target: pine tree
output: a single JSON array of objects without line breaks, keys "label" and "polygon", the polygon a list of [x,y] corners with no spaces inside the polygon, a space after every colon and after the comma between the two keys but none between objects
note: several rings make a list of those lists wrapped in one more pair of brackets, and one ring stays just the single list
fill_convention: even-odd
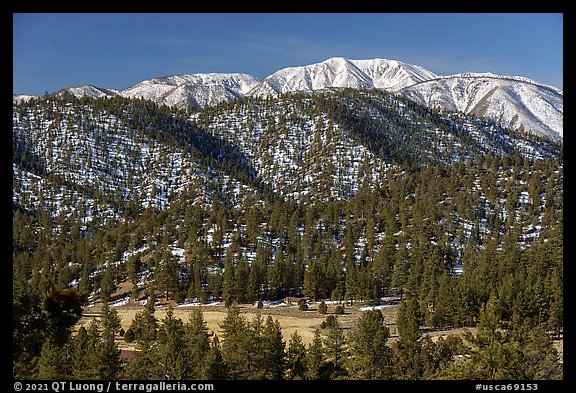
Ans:
[{"label": "pine tree", "polygon": [[61,380],[68,379],[69,375],[68,365],[71,363],[67,360],[68,344],[62,345],[51,340],[47,340],[42,347],[42,350],[38,362],[38,372],[37,379],[44,380]]},{"label": "pine tree", "polygon": [[313,341],[309,344],[306,355],[306,367],[305,376],[307,380],[328,379],[329,376],[326,365],[320,332],[317,328],[314,333]]},{"label": "pine tree", "polygon": [[417,299],[411,298],[402,302],[399,309],[397,319],[397,328],[401,339],[409,341],[417,341],[420,337],[419,327],[422,321],[422,318],[419,305]]},{"label": "pine tree", "polygon": [[12,346],[13,374],[14,378],[20,379],[29,378],[37,374],[37,362],[45,340],[43,332],[46,321],[46,316],[41,307],[41,302],[38,295],[36,295],[30,285],[16,282],[14,282],[13,292],[12,313]]},{"label": "pine tree", "polygon": [[221,323],[220,327],[223,333],[222,336],[223,341],[221,350],[223,359],[227,366],[228,370],[228,375],[230,379],[244,379],[249,377],[249,372],[247,362],[256,354],[248,352],[248,341],[249,337],[247,333],[248,328],[245,318],[241,316],[237,305],[234,302],[229,309],[227,315]]},{"label": "pine tree", "polygon": [[140,380],[151,379],[164,379],[163,369],[156,355],[156,350],[157,344],[156,340],[158,331],[158,320],[154,317],[155,307],[154,309],[155,297],[151,288],[148,301],[145,306],[143,311],[137,313],[124,337],[133,336],[137,342],[135,356],[128,364],[124,370],[123,374],[123,378]]},{"label": "pine tree", "polygon": [[330,367],[330,379],[338,379],[346,376],[347,372],[345,366],[348,356],[348,348],[346,340],[339,322],[336,316],[334,325],[329,327],[326,335],[323,340],[323,343],[325,358]]},{"label": "pine tree", "polygon": [[296,330],[291,336],[289,342],[286,356],[287,358],[287,363],[286,367],[287,371],[287,379],[297,380],[301,380],[305,378],[306,370],[306,348],[303,343],[302,338]]},{"label": "pine tree", "polygon": [[249,274],[247,286],[248,298],[252,300],[259,298],[261,293],[262,286],[265,281],[266,266],[266,262],[265,262],[268,257],[268,252],[263,246],[261,242],[259,242],[257,248],[256,256],[255,260],[251,263]]},{"label": "pine tree", "polygon": [[86,343],[81,364],[82,366],[75,378],[82,379],[102,379],[102,354],[103,356],[101,341],[101,337],[98,325],[95,319],[93,319],[90,324],[88,329]]},{"label": "pine tree", "polygon": [[209,351],[207,352],[203,362],[203,366],[199,375],[200,379],[211,380],[222,380],[227,379],[228,372],[227,371],[227,365],[224,361],[220,348],[219,340],[217,335],[214,335],[210,347]]},{"label": "pine tree", "polygon": [[279,322],[268,315],[264,329],[262,340],[263,340],[263,349],[264,359],[263,366],[265,378],[268,379],[278,380],[283,378],[285,371],[285,342],[283,341],[282,330]]},{"label": "pine tree", "polygon": [[158,326],[158,322],[154,315],[155,309],[154,307],[155,297],[151,294],[144,308],[144,310],[137,313],[128,330],[129,330],[137,342],[137,348],[141,351],[147,351],[154,345],[156,338]]},{"label": "pine tree", "polygon": [[303,293],[315,299],[325,297],[320,288],[322,283],[324,282],[323,277],[323,273],[319,264],[315,259],[311,260],[309,265],[305,272],[304,279],[304,284]]},{"label": "pine tree", "polygon": [[539,380],[545,380],[562,379],[563,372],[558,353],[554,347],[548,333],[539,325],[534,326],[528,326],[522,327],[515,332],[514,337],[520,342],[520,346],[525,360],[523,364],[529,368],[525,371],[525,375],[528,379]]},{"label": "pine tree", "polygon": [[552,327],[554,334],[559,339],[563,331],[564,322],[563,315],[564,306],[563,295],[563,284],[560,272],[555,271],[553,275],[551,280],[552,284],[552,298],[550,306],[549,314],[549,318],[547,324]]},{"label": "pine tree", "polygon": [[354,327],[347,338],[349,343],[350,353],[348,364],[348,369],[351,376],[356,379],[391,379],[393,375],[392,370],[392,353],[386,342],[390,335],[387,327],[385,326],[382,314],[379,310],[370,310],[362,312]]},{"label": "pine tree", "polygon": [[100,297],[103,302],[107,302],[109,297],[114,291],[114,268],[111,263],[107,263],[105,268],[104,275],[100,284]]},{"label": "pine tree", "polygon": [[188,361],[187,356],[190,354],[182,350],[185,346],[185,332],[184,325],[180,319],[174,317],[173,309],[169,308],[165,318],[163,319],[157,335],[157,347],[155,350],[155,354],[162,371],[161,375],[166,379],[175,380],[184,379],[188,374]]},{"label": "pine tree", "polygon": [[452,302],[453,296],[456,290],[454,282],[445,272],[440,278],[438,293],[434,302],[434,309],[430,319],[430,324],[435,327],[447,326],[454,325],[455,320],[453,310],[454,306]]},{"label": "pine tree", "polygon": [[423,373],[423,366],[420,360],[421,344],[419,327],[421,319],[418,302],[414,297],[401,303],[397,317],[397,329],[400,336],[394,347],[394,364],[396,377],[400,379],[407,379],[409,380],[420,379]]},{"label": "pine tree", "polygon": [[100,361],[100,370],[99,370],[101,379],[108,380],[115,379],[120,369],[119,351],[118,346],[115,340],[118,333],[121,327],[120,318],[116,310],[109,308],[107,302],[104,302],[101,312],[102,314],[102,319],[103,329],[101,342],[99,342],[98,349]]},{"label": "pine tree", "polygon": [[190,282],[188,286],[187,294],[187,298],[191,300],[194,299],[198,300],[201,298],[203,290],[202,283],[203,285],[202,269],[200,259],[197,250],[196,246],[193,251],[188,251],[186,255],[190,269]]},{"label": "pine tree", "polygon": [[401,236],[398,250],[396,254],[391,283],[392,287],[402,289],[406,288],[408,281],[408,269],[410,265],[409,257],[406,246],[406,240],[404,236]]},{"label": "pine tree", "polygon": [[201,377],[205,364],[205,356],[211,350],[208,329],[200,307],[195,307],[190,316],[188,323],[184,325],[185,335],[185,347],[188,354],[187,361],[188,365],[186,377],[192,379],[196,379]]},{"label": "pine tree", "polygon": [[225,262],[224,271],[222,279],[222,297],[226,305],[230,305],[234,300],[235,290],[235,283],[234,279],[235,275],[235,267],[233,254],[230,246],[227,251]]},{"label": "pine tree", "polygon": [[249,300],[248,295],[249,268],[248,259],[242,255],[234,273],[234,280],[235,288],[234,293],[236,294],[235,297],[240,302],[245,302]]},{"label": "pine tree", "polygon": [[274,258],[273,263],[270,269],[269,275],[271,288],[271,298],[276,299],[279,297],[282,292],[286,291],[287,287],[287,282],[286,275],[290,274],[285,263],[283,255],[283,248],[279,247],[276,251]]},{"label": "pine tree", "polygon": [[465,339],[472,347],[470,358],[466,361],[451,364],[443,375],[449,378],[459,379],[510,380],[556,379],[561,377],[562,373],[557,353],[543,329],[539,326],[530,326],[521,322],[507,330],[501,328],[496,309],[496,302],[492,297],[482,310],[477,332],[474,336],[469,330],[465,334]]},{"label": "pine tree", "polygon": [[180,291],[179,282],[180,267],[177,260],[167,248],[162,255],[157,280],[159,287],[163,290],[166,300],[170,299],[171,294],[173,299]]},{"label": "pine tree", "polygon": [[158,380],[167,378],[165,373],[164,375],[165,367],[160,363],[153,346],[149,349],[144,351],[136,351],[134,356],[126,366],[123,371],[122,375],[122,379],[137,380]]},{"label": "pine tree", "polygon": [[265,350],[266,351],[264,336],[265,324],[260,311],[258,311],[252,320],[247,323],[247,326],[245,348],[246,353],[251,355],[246,357],[245,362],[245,375],[241,378],[246,379],[267,379],[268,367],[271,367],[267,362]]},{"label": "pine tree", "polygon": [[71,375],[73,379],[89,379],[82,376],[87,367],[86,366],[85,361],[89,344],[88,333],[84,326],[81,326],[76,334],[73,338],[71,342],[70,363],[71,361]]},{"label": "pine tree", "polygon": [[252,251],[256,251],[256,241],[259,234],[259,230],[258,226],[260,222],[261,218],[261,214],[258,205],[252,205],[247,215],[246,226],[246,234],[249,245],[249,249]]}]

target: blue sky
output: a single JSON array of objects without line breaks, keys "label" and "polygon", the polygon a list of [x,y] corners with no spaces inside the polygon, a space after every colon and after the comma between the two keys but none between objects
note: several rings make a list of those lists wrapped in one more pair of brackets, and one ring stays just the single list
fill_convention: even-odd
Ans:
[{"label": "blue sky", "polygon": [[76,85],[91,84],[101,87],[122,89],[153,77],[191,73],[220,72],[242,72],[262,78],[282,68],[314,63],[338,56],[354,59],[386,58],[419,65],[441,75],[465,72],[491,72],[503,75],[520,75],[563,89],[563,15],[558,13],[482,14],[362,14],[358,13],[304,14],[87,14],[13,14],[13,92],[19,94],[41,94]]}]

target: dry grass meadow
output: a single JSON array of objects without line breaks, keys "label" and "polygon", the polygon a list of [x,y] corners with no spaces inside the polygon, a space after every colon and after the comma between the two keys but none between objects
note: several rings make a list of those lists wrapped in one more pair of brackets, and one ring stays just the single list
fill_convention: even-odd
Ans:
[{"label": "dry grass meadow", "polygon": [[[293,305],[274,307],[267,307],[260,309],[251,304],[239,304],[240,313],[250,322],[259,312],[264,320],[270,315],[280,323],[286,345],[288,343],[292,334],[297,331],[306,346],[312,342],[315,331],[327,317],[335,312],[336,304],[328,304],[327,314],[323,315],[318,312],[318,303],[312,303],[307,311],[300,311],[297,305]],[[227,314],[227,310],[222,303],[214,305],[179,307],[173,307],[174,316],[184,322],[188,321],[194,307],[201,307],[209,331],[217,334],[220,338],[222,334],[220,324]],[[347,331],[354,326],[365,305],[345,306],[345,315],[338,315],[338,320],[342,327]],[[136,304],[128,304],[119,307],[115,307],[121,320],[122,329],[127,330],[136,314],[143,310],[143,306]],[[390,331],[390,341],[395,341],[398,337],[395,323],[398,306],[389,306],[381,309],[386,324]],[[458,335],[464,332],[464,327],[454,329],[432,330],[423,329],[421,333],[430,335],[433,340],[441,337],[445,337],[451,334]],[[92,319],[99,314],[100,304],[86,309],[83,317],[77,322],[76,329],[83,325],[87,328]],[[155,316],[161,323],[171,305],[165,304],[156,307]],[[134,350],[135,343],[128,344],[120,338],[119,343],[120,350]],[[554,345],[563,359],[563,340],[554,340]],[[475,328],[467,328],[473,332]]]},{"label": "dry grass meadow", "polygon": [[[285,341],[289,341],[292,334],[297,331],[302,338],[305,345],[311,343],[315,331],[329,314],[333,314],[336,307],[336,304],[328,304],[327,314],[323,315],[318,312],[318,303],[311,303],[307,312],[299,310],[297,305],[257,308],[251,304],[239,304],[240,313],[245,316],[248,321],[252,320],[259,311],[264,320],[270,315],[280,323]],[[221,336],[222,331],[219,325],[226,316],[228,311],[222,303],[215,305],[201,306],[208,330]],[[115,307],[121,320],[122,329],[127,330],[136,314],[143,310],[143,306],[135,304],[122,305],[124,306]],[[338,315],[338,319],[342,327],[347,330],[351,328],[361,313],[360,306],[353,305],[345,307],[345,315]],[[397,307],[392,306],[381,309],[387,325],[390,330],[393,339],[396,334],[395,324]],[[83,325],[87,328],[92,319],[99,314],[100,304],[86,309],[84,315],[77,323],[77,328]],[[187,307],[173,307],[174,316],[184,322],[188,321],[194,307],[200,306],[189,306]],[[165,317],[170,305],[156,306],[155,316],[160,322]],[[127,349],[132,346],[120,340],[121,348]]]}]

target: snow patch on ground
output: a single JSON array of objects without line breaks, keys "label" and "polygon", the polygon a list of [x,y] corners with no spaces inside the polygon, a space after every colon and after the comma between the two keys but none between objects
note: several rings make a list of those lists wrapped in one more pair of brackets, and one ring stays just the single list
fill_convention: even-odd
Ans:
[{"label": "snow patch on ground", "polygon": [[201,303],[196,301],[192,301],[194,302],[191,302],[180,304],[176,307],[179,308],[183,308],[199,306],[216,306],[220,304],[220,303],[221,302],[217,301],[206,303]]},{"label": "snow patch on ground", "polygon": [[398,305],[396,304],[383,304],[381,305],[372,306],[368,306],[360,307],[359,309],[360,311],[379,310],[386,308],[392,307]]}]

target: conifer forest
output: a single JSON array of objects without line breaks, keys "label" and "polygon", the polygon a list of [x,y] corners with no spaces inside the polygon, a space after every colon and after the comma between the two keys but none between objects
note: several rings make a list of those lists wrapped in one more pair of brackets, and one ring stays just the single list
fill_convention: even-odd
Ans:
[{"label": "conifer forest", "polygon": [[[178,109],[138,98],[78,98],[68,94],[46,96],[13,103],[13,270],[12,371],[14,379],[143,380],[319,380],[418,380],[477,379],[540,380],[563,379],[563,361],[560,350],[563,337],[563,143],[518,130],[512,130],[472,115],[422,106],[400,95],[376,89],[339,89],[310,93],[287,93],[264,98],[250,97],[199,108]],[[308,318],[318,325],[308,340],[298,331],[291,333],[267,310],[280,303],[295,318]],[[207,326],[205,307],[209,303],[224,313],[215,330]],[[120,317],[126,306],[135,310],[135,317],[123,325]],[[429,331],[456,332],[433,338]],[[175,313],[184,305],[188,311],[184,319]]]}]

